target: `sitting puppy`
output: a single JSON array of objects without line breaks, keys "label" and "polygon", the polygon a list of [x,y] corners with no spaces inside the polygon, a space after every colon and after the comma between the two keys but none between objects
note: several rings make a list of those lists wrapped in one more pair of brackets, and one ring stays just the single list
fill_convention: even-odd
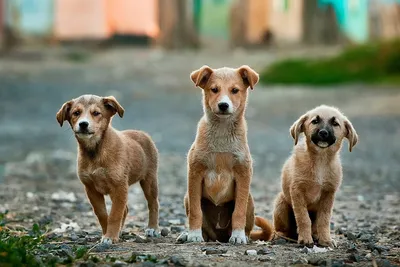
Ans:
[{"label": "sitting puppy", "polygon": [[[189,221],[189,232],[181,235],[177,240],[183,242],[193,242],[214,241],[229,242],[233,244],[246,244],[249,235],[255,223],[253,198],[250,193],[250,184],[252,177],[252,160],[247,140],[247,128],[246,121],[244,116],[247,102],[248,88],[253,89],[259,78],[257,73],[248,66],[243,66],[237,69],[228,68],[212,69],[206,65],[201,68],[191,73],[191,79],[195,85],[203,89],[203,100],[204,114],[198,125],[196,138],[189,152],[188,159],[188,190],[184,200],[186,211]],[[258,231],[257,236],[265,236],[269,238],[272,233],[271,225],[263,223],[264,231]]]},{"label": "sitting puppy", "polygon": [[[282,191],[276,199],[273,219],[275,231],[280,235],[297,239],[299,244],[313,245],[313,235],[320,246],[331,246],[330,221],[335,195],[342,181],[342,168],[339,155],[343,139],[347,138],[349,142],[349,150],[351,151],[358,141],[358,136],[350,121],[339,111],[335,108],[322,105],[301,116],[293,125],[290,130],[291,135],[294,139],[295,147],[292,154],[283,166],[282,175]],[[300,133],[304,133],[305,137],[298,143]]]},{"label": "sitting puppy", "polygon": [[[86,193],[101,226],[103,234],[102,243],[108,243],[117,242],[128,212],[128,190],[129,186],[139,181],[148,203],[149,215],[149,220],[146,236],[158,236],[158,183],[157,179],[158,157],[158,152],[154,143],[146,133],[134,130],[118,131],[111,126],[111,119],[117,112],[120,117],[124,115],[124,110],[114,97],[101,97],[93,95],[83,95],[64,104],[55,116],[61,127],[64,121],[68,121],[74,133],[78,143],[78,175],[85,188]],[[112,206],[109,216],[107,213],[104,195],[109,195],[112,202]]]}]

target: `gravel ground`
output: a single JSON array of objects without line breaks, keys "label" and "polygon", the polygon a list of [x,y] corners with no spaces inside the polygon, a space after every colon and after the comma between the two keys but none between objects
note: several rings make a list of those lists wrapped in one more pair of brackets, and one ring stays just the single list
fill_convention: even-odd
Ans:
[{"label": "gravel ground", "polygon": [[[257,214],[272,219],[272,202],[280,188],[279,171],[293,145],[288,130],[294,120],[309,109],[323,103],[339,107],[352,121],[361,139],[352,153],[343,148],[342,157],[345,178],[336,200],[331,226],[337,248],[330,250],[309,250],[280,240],[273,242],[256,242],[243,246],[234,246],[218,243],[190,244],[176,244],[175,239],[185,228],[186,219],[182,201],[186,186],[185,156],[194,138],[197,123],[202,113],[201,92],[190,83],[189,72],[205,64],[212,67],[250,65],[257,69],[288,53],[247,52],[241,51],[212,53],[183,51],[179,53],[166,53],[156,50],[134,49],[115,49],[89,54],[88,60],[81,62],[66,60],[62,51],[25,52],[0,60],[0,211],[9,210],[8,219],[10,227],[29,227],[36,222],[49,225],[50,234],[46,244],[53,253],[70,254],[73,246],[82,245],[91,248],[90,255],[109,259],[116,258],[117,262],[104,264],[122,266],[125,260],[135,255],[139,265],[150,266],[165,264],[172,266],[316,266],[400,266],[400,252],[400,90],[357,85],[324,88],[290,87],[277,86],[269,87],[257,86],[250,96],[247,114],[250,148],[255,162],[252,188]],[[129,198],[130,212],[123,235],[123,242],[107,248],[95,245],[100,237],[100,228],[83,193],[83,189],[75,174],[76,144],[71,131],[66,126],[59,128],[54,115],[65,101],[85,93],[116,96],[126,110],[124,119],[114,118],[113,125],[119,129],[135,128],[150,132],[160,152],[159,182],[160,186],[160,222],[165,238],[148,240],[141,237],[147,218],[146,204],[139,186],[131,186]],[[91,261],[81,262],[83,266],[90,266]]]}]

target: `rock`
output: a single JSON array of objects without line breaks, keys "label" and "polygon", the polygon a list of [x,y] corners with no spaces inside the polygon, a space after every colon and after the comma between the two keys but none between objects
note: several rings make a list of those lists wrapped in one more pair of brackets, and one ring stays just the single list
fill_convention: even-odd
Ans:
[{"label": "rock", "polygon": [[44,216],[39,220],[39,224],[40,226],[44,226],[53,222],[53,217],[50,215],[46,215]]},{"label": "rock", "polygon": [[79,238],[77,241],[78,244],[82,245],[86,245],[87,244],[87,240],[84,238]]},{"label": "rock", "polygon": [[373,254],[369,253],[367,254],[366,254],[365,258],[369,260],[372,259],[372,255]]},{"label": "rock", "polygon": [[352,262],[360,262],[361,258],[359,254],[355,253],[353,253],[349,256],[349,260]]},{"label": "rock", "polygon": [[82,267],[95,267],[96,265],[93,261],[89,260],[89,261],[82,263],[81,263],[77,266]]},{"label": "rock", "polygon": [[333,260],[331,263],[330,267],[344,267],[349,266],[342,260]]},{"label": "rock", "polygon": [[306,247],[304,247],[299,251],[302,253],[307,254],[309,251],[310,250]]},{"label": "rock", "polygon": [[346,233],[346,235],[347,239],[353,241],[357,239],[358,235],[349,231]]},{"label": "rock", "polygon": [[175,265],[176,266],[186,266],[186,265],[182,259],[176,256],[171,256],[173,257],[170,257],[169,261]]},{"label": "rock", "polygon": [[358,252],[358,250],[355,244],[354,243],[350,243],[348,248],[346,252],[349,253],[354,253]]},{"label": "rock", "polygon": [[318,265],[318,263],[320,260],[320,258],[316,257],[311,257],[309,258],[308,259],[308,264],[313,265]]},{"label": "rock", "polygon": [[150,261],[146,261],[142,263],[142,267],[152,267],[156,266],[156,263]]},{"label": "rock", "polygon": [[398,265],[392,265],[389,260],[385,259],[378,259],[380,260],[376,260],[377,266],[380,267],[394,267]]},{"label": "rock", "polygon": [[127,265],[128,264],[119,260],[116,260],[112,266],[115,267],[119,267]]},{"label": "rock", "polygon": [[223,254],[227,253],[228,250],[226,249],[221,248],[205,247],[207,248],[202,248],[202,251],[207,255]]},{"label": "rock", "polygon": [[344,234],[344,232],[342,228],[340,227],[335,230],[335,234],[340,235]]},{"label": "rock", "polygon": [[274,252],[269,249],[265,247],[257,251],[257,255],[265,255],[274,254]]},{"label": "rock", "polygon": [[309,261],[305,258],[302,258],[298,259],[294,261],[293,262],[294,265],[301,264],[307,264],[308,262]]},{"label": "rock", "polygon": [[371,242],[372,238],[372,235],[368,234],[363,234],[358,238],[363,242]]},{"label": "rock", "polygon": [[68,245],[64,244],[63,243],[60,247],[59,251],[61,252],[63,256],[73,257],[73,253],[72,248]]},{"label": "rock", "polygon": [[161,236],[165,236],[164,237],[168,236],[170,231],[169,232],[168,228],[163,228],[161,231]]},{"label": "rock", "polygon": [[176,233],[180,233],[184,231],[185,229],[185,227],[181,226],[171,226],[171,232]]},{"label": "rock", "polygon": [[380,253],[385,252],[390,250],[391,249],[385,246],[379,245],[374,245],[374,249],[375,249]]},{"label": "rock", "polygon": [[72,241],[77,241],[79,238],[75,232],[73,232],[69,235],[69,239]]},{"label": "rock", "polygon": [[257,251],[255,250],[246,250],[245,253],[245,255],[249,255],[254,256],[252,255],[257,255]]}]

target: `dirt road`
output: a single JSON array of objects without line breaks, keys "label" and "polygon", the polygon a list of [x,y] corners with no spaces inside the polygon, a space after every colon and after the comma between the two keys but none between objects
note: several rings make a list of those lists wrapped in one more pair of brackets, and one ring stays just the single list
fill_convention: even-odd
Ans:
[{"label": "dirt road", "polygon": [[[287,266],[297,264],[325,266],[374,266],[395,266],[400,264],[400,137],[400,90],[357,85],[325,88],[290,87],[276,86],[267,87],[260,85],[250,94],[247,112],[250,148],[254,159],[254,174],[252,188],[257,214],[271,219],[273,200],[280,188],[279,172],[293,145],[288,130],[294,120],[307,110],[321,104],[336,105],[349,117],[360,136],[360,141],[352,153],[347,152],[347,143],[342,153],[344,181],[336,200],[332,222],[332,233],[339,246],[333,250],[317,253],[281,241],[273,243],[254,243],[244,246],[232,246],[220,243],[192,245],[175,244],[175,237],[185,229],[185,218],[182,201],[186,186],[186,173],[185,156],[194,138],[197,123],[202,114],[201,91],[192,85],[189,78],[190,71],[206,64],[212,67],[250,65],[257,69],[282,55],[263,52],[248,53],[241,51],[230,53],[183,52],[177,53],[136,49],[116,49],[91,55],[86,62],[72,62],[51,51],[31,60],[4,59],[0,64],[0,211],[9,210],[10,223],[30,227],[34,222],[49,223],[50,231],[60,227],[64,223],[75,222],[74,230],[54,234],[50,248],[56,256],[76,245],[93,246],[99,239],[100,229],[83,193],[83,189],[75,175],[75,161],[76,145],[73,135],[66,125],[60,129],[54,115],[65,101],[82,94],[115,95],[125,109],[125,118],[114,118],[113,125],[119,129],[135,128],[149,132],[155,140],[160,152],[159,180],[161,209],[160,216],[161,225],[169,235],[158,240],[144,240],[131,233],[142,234],[147,218],[146,206],[139,186],[131,187],[129,204],[131,210],[125,227],[124,242],[102,250],[96,247],[89,254],[104,258],[108,254],[109,265],[112,257],[121,260],[129,258],[134,251],[144,266],[169,263],[191,266]],[[257,255],[245,255],[247,250],[257,250]]]}]

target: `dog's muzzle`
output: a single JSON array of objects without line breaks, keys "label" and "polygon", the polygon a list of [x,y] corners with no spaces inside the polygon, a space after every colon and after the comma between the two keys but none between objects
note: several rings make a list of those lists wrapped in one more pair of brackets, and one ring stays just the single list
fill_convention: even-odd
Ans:
[{"label": "dog's muzzle", "polygon": [[312,134],[311,139],[314,144],[321,148],[325,148],[329,147],[335,143],[336,142],[336,138],[334,134],[332,129],[326,128],[321,128],[323,129],[319,129]]}]

